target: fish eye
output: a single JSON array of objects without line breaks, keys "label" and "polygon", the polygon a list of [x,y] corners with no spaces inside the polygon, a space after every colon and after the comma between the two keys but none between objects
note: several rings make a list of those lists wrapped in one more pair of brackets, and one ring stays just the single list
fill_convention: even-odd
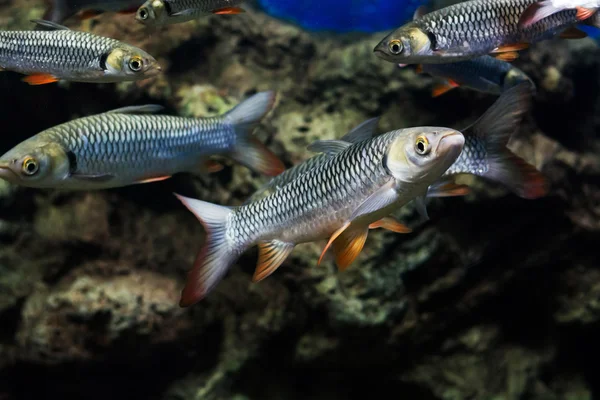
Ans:
[{"label": "fish eye", "polygon": [[389,51],[393,54],[397,55],[401,53],[403,49],[403,46],[400,40],[395,39],[395,40],[390,41],[389,46]]},{"label": "fish eye", "polygon": [[33,158],[32,157],[29,157],[25,158],[22,164],[22,172],[27,175],[30,176],[34,175],[38,172],[39,168],[38,162]]},{"label": "fish eye", "polygon": [[417,153],[421,155],[425,155],[429,153],[431,149],[429,143],[428,139],[424,136],[419,136],[416,141],[415,144],[415,149]]},{"label": "fish eye", "polygon": [[140,72],[143,66],[143,62],[141,58],[139,57],[133,57],[129,62],[129,68],[134,72]]},{"label": "fish eye", "polygon": [[144,20],[148,19],[149,15],[148,10],[144,7],[139,9],[138,15],[140,19]]}]

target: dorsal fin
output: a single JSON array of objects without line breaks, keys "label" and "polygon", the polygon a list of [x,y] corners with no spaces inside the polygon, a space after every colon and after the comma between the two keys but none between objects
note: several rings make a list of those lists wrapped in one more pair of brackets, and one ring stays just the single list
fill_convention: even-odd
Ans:
[{"label": "dorsal fin", "polygon": [[420,5],[415,11],[413,15],[413,20],[419,19],[420,18],[424,15],[428,13],[428,8],[424,5]]},{"label": "dorsal fin", "polygon": [[318,140],[307,146],[307,150],[314,152],[319,152],[324,153],[330,156],[334,156],[344,150],[352,144],[348,142],[340,140]]},{"label": "dorsal fin", "polygon": [[162,105],[148,104],[147,105],[133,106],[128,106],[104,112],[107,113],[131,114],[139,114],[156,113],[163,110],[164,108]]},{"label": "dorsal fin", "polygon": [[373,135],[377,127],[379,120],[379,116],[365,121],[357,126],[345,135],[339,139],[350,143],[357,143],[364,140],[372,138]]},{"label": "dorsal fin", "polygon": [[40,19],[34,19],[30,21],[36,24],[47,29],[48,30],[71,30],[68,27],[58,24],[54,22]]}]

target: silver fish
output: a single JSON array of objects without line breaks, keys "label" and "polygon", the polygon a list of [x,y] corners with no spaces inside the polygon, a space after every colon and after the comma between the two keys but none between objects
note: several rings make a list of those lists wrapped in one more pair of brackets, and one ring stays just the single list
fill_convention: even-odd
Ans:
[{"label": "silver fish", "polygon": [[244,10],[238,6],[244,2],[244,0],[147,0],[138,10],[136,14],[136,20],[148,26],[156,26],[186,22],[192,20],[213,14],[227,15],[244,13]]},{"label": "silver fish", "polygon": [[96,115],[77,119],[46,130],[19,144],[0,158],[0,178],[24,186],[42,188],[87,189],[102,189],[165,179],[178,172],[194,172],[206,170],[205,163],[210,155],[227,155],[242,164],[268,175],[277,175],[285,168],[274,154],[257,141],[249,136],[254,127],[273,106],[275,99],[275,92],[262,92],[251,97],[221,117],[207,118],[191,118],[163,115],[146,115],[159,110],[159,106],[143,106],[127,107]]},{"label": "silver fish", "polygon": [[339,141],[317,141],[312,148],[332,155],[328,160],[295,179],[268,196],[244,206],[232,209],[177,195],[183,204],[193,212],[206,228],[207,240],[189,276],[180,301],[181,306],[189,306],[200,300],[214,288],[242,252],[255,245],[259,245],[259,262],[254,277],[255,282],[263,279],[277,269],[297,244],[330,238],[322,257],[331,245],[339,268],[344,269],[358,256],[364,244],[371,224],[382,219],[417,196],[423,195],[431,184],[439,179],[460,154],[464,141],[463,135],[456,130],[440,127],[420,127],[393,131],[355,144]]},{"label": "silver fish", "polygon": [[22,80],[34,85],[52,83],[62,79],[79,82],[116,82],[146,79],[155,76],[161,71],[161,67],[155,59],[143,50],[110,38],[98,36],[87,32],[75,31],[63,26],[48,21],[34,20],[33,22],[52,30],[16,31],[0,31],[0,69],[13,71],[29,75]]},{"label": "silver fish", "polygon": [[481,92],[499,95],[504,91],[523,82],[527,82],[535,92],[535,85],[531,79],[521,70],[510,63],[491,56],[483,56],[470,60],[444,64],[421,64],[416,71],[426,73],[435,77],[443,78],[446,83],[439,84],[434,87],[432,94],[435,98],[457,87],[466,87]]},{"label": "silver fish", "polygon": [[76,15],[82,20],[101,14],[103,12],[117,12],[125,14],[134,14],[135,12],[143,2],[143,0],[49,0],[49,5],[42,19],[58,23],[62,23],[66,20]]},{"label": "silver fish", "polygon": [[519,27],[520,15],[537,0],[472,0],[458,3],[423,15],[417,14],[412,21],[397,29],[383,39],[374,49],[375,54],[382,59],[396,63],[409,64],[418,64],[445,63],[466,60],[491,53],[513,52],[526,48],[529,44],[552,38],[558,34],[568,37],[585,37],[584,32],[576,31],[573,25],[579,22],[576,10],[565,10],[552,15],[528,27]]}]

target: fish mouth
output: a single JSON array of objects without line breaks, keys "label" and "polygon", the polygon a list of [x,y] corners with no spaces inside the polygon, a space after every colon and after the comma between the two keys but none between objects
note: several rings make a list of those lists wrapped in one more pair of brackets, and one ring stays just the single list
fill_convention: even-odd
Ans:
[{"label": "fish mouth", "polygon": [[11,169],[6,165],[0,165],[0,178],[12,183],[17,182],[19,179],[18,175]]},{"label": "fish mouth", "polygon": [[443,133],[439,141],[435,150],[436,154],[444,156],[446,158],[452,158],[453,160],[459,156],[463,148],[465,141],[464,135],[458,131],[448,131]]}]

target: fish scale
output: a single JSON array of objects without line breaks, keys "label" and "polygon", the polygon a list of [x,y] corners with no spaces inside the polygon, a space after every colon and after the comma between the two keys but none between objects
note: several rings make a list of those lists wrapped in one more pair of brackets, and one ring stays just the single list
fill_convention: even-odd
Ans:
[{"label": "fish scale", "polygon": [[537,0],[476,0],[456,4],[424,15],[411,23],[435,36],[435,50],[440,50],[464,47],[464,39],[468,40],[468,47],[474,51],[484,54],[503,44],[512,43],[532,43],[552,37],[560,29],[578,22],[576,16],[576,10],[566,10],[555,14],[538,22],[527,28],[519,28],[518,24],[521,14]]},{"label": "fish scale", "polygon": [[90,68],[101,71],[100,60],[102,55],[108,53],[113,49],[119,46],[120,42],[115,39],[97,36],[89,33],[69,30],[57,31],[0,31],[0,67],[4,69],[15,70],[25,73],[59,71],[84,76],[89,73]]},{"label": "fish scale", "polygon": [[342,222],[348,219],[355,208],[363,202],[375,190],[392,178],[382,164],[387,149],[398,133],[393,132],[378,137],[369,142],[358,144],[310,170],[299,179],[294,180],[276,192],[260,200],[239,208],[232,215],[229,227],[229,236],[237,245],[257,240],[256,233],[260,232],[261,240],[278,239],[285,241],[293,236],[296,242],[304,230],[311,236],[317,236],[316,231],[324,238],[331,234],[332,221]]}]

